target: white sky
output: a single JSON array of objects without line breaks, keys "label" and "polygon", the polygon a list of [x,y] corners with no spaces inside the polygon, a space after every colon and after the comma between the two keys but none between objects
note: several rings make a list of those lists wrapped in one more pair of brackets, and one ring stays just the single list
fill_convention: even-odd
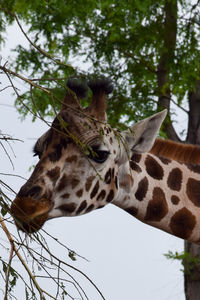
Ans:
[{"label": "white sky", "polygon": [[[64,251],[58,247],[54,252],[60,257],[66,257],[67,262],[84,271],[95,283],[100,289],[106,300],[120,300],[124,299],[147,300],[184,300],[183,281],[183,277],[180,263],[169,261],[162,255],[170,251],[182,251],[183,247],[183,241],[159,230],[144,224],[113,205],[109,205],[102,209],[80,217],[55,219],[50,221],[45,224],[44,229],[68,246],[87,258],[91,262],[86,262],[79,259],[75,262],[72,262]],[[0,93],[0,130],[4,133],[9,134],[16,138],[22,139],[25,143],[15,142],[13,146],[15,157],[10,153],[15,167],[14,172],[8,159],[0,147],[0,173],[6,173],[17,174],[27,178],[31,175],[27,169],[37,161],[32,155],[32,147],[36,139],[46,131],[47,126],[39,120],[34,123],[28,118],[22,122],[19,119],[19,115],[13,106],[14,98],[11,94],[11,90],[7,90]],[[22,44],[24,41],[16,25],[9,28],[7,35],[8,43],[1,53],[4,62],[7,60],[10,48],[18,43]],[[15,177],[0,176],[0,178],[8,183],[14,190],[18,191],[24,181]],[[83,286],[88,293],[89,299],[96,300],[101,299],[94,290],[89,288],[89,284],[85,282]],[[0,74],[0,90],[6,83],[6,77]],[[21,299],[21,290],[17,289],[16,295],[17,299]],[[7,255],[3,250],[0,245],[0,256]],[[2,238],[6,240],[0,228],[0,243]],[[23,88],[23,84],[18,81],[19,85]]]}]

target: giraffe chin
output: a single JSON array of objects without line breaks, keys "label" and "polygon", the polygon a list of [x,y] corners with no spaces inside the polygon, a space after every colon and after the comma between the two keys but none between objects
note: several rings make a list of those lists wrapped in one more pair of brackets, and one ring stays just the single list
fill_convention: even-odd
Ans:
[{"label": "giraffe chin", "polygon": [[19,198],[18,196],[13,202],[11,206],[11,212],[15,220],[16,225],[18,229],[26,233],[30,234],[38,231],[43,225],[48,218],[49,211],[50,211],[52,207],[52,203],[48,200],[43,198],[38,201],[35,200],[29,197]]},{"label": "giraffe chin", "polygon": [[47,220],[48,214],[43,214],[38,216],[32,220],[27,221],[29,222],[20,221],[22,220],[17,220],[17,226],[19,229],[20,230],[26,233],[31,234],[36,232],[41,229],[46,220]]}]

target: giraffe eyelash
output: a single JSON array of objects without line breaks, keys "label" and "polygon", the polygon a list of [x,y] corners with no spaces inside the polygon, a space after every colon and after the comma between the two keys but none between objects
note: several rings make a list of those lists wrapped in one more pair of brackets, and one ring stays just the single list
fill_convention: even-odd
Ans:
[{"label": "giraffe eyelash", "polygon": [[42,152],[41,142],[40,144],[39,139],[34,146],[33,149],[33,156],[38,156],[40,158],[42,154],[43,150]]}]

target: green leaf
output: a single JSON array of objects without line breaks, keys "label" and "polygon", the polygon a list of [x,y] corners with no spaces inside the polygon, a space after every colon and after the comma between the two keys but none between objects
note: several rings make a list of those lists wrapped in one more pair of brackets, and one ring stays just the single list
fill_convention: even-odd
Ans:
[{"label": "green leaf", "polygon": [[69,256],[71,260],[76,261],[75,253],[73,251],[69,251],[68,253],[68,257]]},{"label": "green leaf", "polygon": [[6,216],[6,215],[8,211],[6,209],[2,208],[1,209],[1,213],[3,217]]}]

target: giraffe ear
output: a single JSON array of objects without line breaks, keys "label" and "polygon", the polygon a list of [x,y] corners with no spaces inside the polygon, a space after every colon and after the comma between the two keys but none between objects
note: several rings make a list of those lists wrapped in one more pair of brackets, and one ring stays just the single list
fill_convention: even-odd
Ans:
[{"label": "giraffe ear", "polygon": [[[126,142],[128,152],[145,153],[149,151],[150,151],[153,146],[161,125],[166,116],[167,112],[166,108],[165,110],[162,111],[135,124],[128,130],[123,132],[123,136]],[[127,158],[127,154],[124,152],[120,160],[120,163],[126,162]]]},{"label": "giraffe ear", "polygon": [[134,152],[140,153],[144,153],[150,151],[153,146],[158,133],[162,123],[164,120],[167,114],[167,110],[166,109],[162,111],[153,115],[153,116],[147,118],[133,125],[130,130],[131,131],[133,136],[132,138],[132,142],[131,143],[130,132],[129,134],[126,138],[128,142],[130,147],[129,149],[133,151]]}]

